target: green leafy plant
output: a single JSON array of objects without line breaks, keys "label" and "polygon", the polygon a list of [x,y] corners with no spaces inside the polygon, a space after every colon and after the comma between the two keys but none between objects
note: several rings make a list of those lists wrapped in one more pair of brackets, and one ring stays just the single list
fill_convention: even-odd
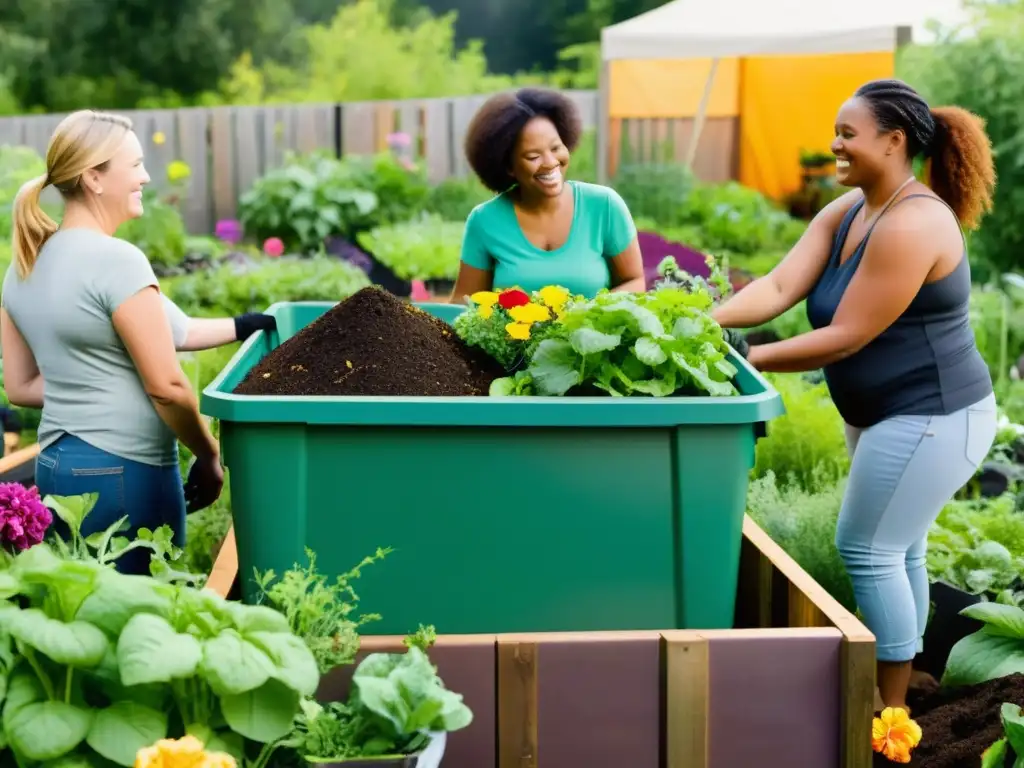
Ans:
[{"label": "green leafy plant", "polygon": [[376,653],[368,655],[355,669],[349,701],[331,703],[323,706],[311,701],[305,702],[296,735],[287,745],[312,762],[333,762],[362,757],[386,758],[411,754],[426,748],[432,733],[457,731],[469,725],[473,717],[462,696],[447,689],[425,652],[416,644],[410,644],[406,653]]},{"label": "green leafy plant", "polygon": [[448,221],[464,221],[476,206],[492,198],[495,194],[487,189],[473,176],[453,177],[443,180],[431,188],[424,206],[426,212],[435,214]]},{"label": "green leafy plant", "polygon": [[787,412],[769,423],[767,436],[759,440],[756,447],[754,477],[764,477],[771,471],[781,485],[794,485],[811,492],[833,485],[847,474],[850,463],[845,441],[843,421],[833,403],[824,384],[812,384],[796,374],[770,374],[765,377],[781,395]]},{"label": "green leafy plant", "polygon": [[629,208],[632,215],[637,218],[650,218],[666,227],[679,226],[687,222],[686,209],[687,202],[697,185],[696,177],[682,164],[672,162],[658,163],[627,163],[621,165],[615,176],[614,186]]},{"label": "green leafy plant", "polygon": [[1000,710],[1000,717],[1004,730],[1005,736],[994,743],[983,753],[982,758],[981,768],[1006,768],[1008,758],[1013,757],[1012,768],[1024,768],[1024,716],[1020,705],[1012,703],[1003,703]]},{"label": "green leafy plant", "polygon": [[[241,762],[245,739],[263,745],[263,755],[292,731],[300,700],[315,693],[320,679],[312,653],[289,629],[285,616],[268,608],[229,602],[209,591],[162,582],[154,578],[124,575],[95,561],[63,558],[44,542],[17,555],[0,574],[0,683],[0,697],[5,692],[2,723],[7,745],[20,765],[54,760],[101,761],[132,767],[137,751],[163,738],[194,734],[211,749],[228,752]],[[262,768],[262,757],[253,764]]]},{"label": "green leafy plant", "polygon": [[983,623],[981,629],[957,642],[951,650],[942,679],[942,685],[954,687],[976,684],[1013,674],[1024,674],[1024,608],[992,602],[982,602],[965,608],[960,614]]},{"label": "green leafy plant", "polygon": [[359,234],[358,243],[378,261],[389,268],[398,277],[405,280],[456,279],[459,269],[462,239],[465,226],[464,222],[445,221],[436,215],[425,214],[403,222],[379,227]]},{"label": "green leafy plant", "polygon": [[982,595],[985,599],[1013,605],[1024,603],[1024,586],[1021,576],[1024,571],[1024,517],[1018,512],[1012,493],[994,499],[958,500],[947,504],[930,530],[927,564],[929,576],[933,581],[940,580],[971,594]]},{"label": "green leafy plant", "polygon": [[404,162],[389,151],[370,155],[348,155],[343,161],[353,183],[359,188],[370,192],[376,196],[379,205],[373,212],[372,220],[374,226],[392,225],[407,220],[422,210],[428,199],[430,188],[422,167],[411,162]]},{"label": "green leafy plant", "polygon": [[359,648],[358,628],[381,617],[376,614],[365,614],[356,619],[353,614],[360,599],[350,582],[360,577],[362,568],[375,564],[391,553],[391,549],[378,549],[374,555],[366,557],[353,569],[336,577],[334,583],[330,583],[327,577],[317,571],[315,553],[307,548],[305,552],[308,562],[305,567],[297,563],[278,579],[275,571],[256,572],[255,579],[263,602],[284,615],[292,632],[301,638],[311,650],[321,674],[353,661]]},{"label": "green leafy plant", "polygon": [[[644,293],[600,292],[593,300],[572,302],[527,351],[527,366],[510,377],[498,379],[492,384],[491,395],[534,394],[557,397],[572,392],[604,392],[614,396],[644,395],[662,397],[676,394],[730,396],[738,393],[733,381],[738,369],[728,360],[729,350],[722,329],[709,314],[714,298],[705,286],[695,285],[691,291],[671,284]],[[713,264],[711,284],[718,284]]]},{"label": "green leafy plant", "polygon": [[291,257],[261,260],[248,269],[227,265],[167,280],[163,283],[172,299],[188,314],[194,316],[232,317],[250,311],[262,311],[277,301],[339,301],[369,285],[369,279],[363,271],[341,260],[325,256],[319,256],[308,259]]},{"label": "green leafy plant", "polygon": [[187,253],[188,233],[178,206],[147,186],[143,192],[143,200],[144,212],[142,216],[127,221],[118,228],[116,236],[135,245],[145,253],[154,266],[165,267],[175,267],[183,261]]},{"label": "green leafy plant", "polygon": [[375,193],[361,186],[352,168],[344,162],[323,153],[315,153],[306,157],[291,156],[285,165],[271,171],[259,179],[239,198],[239,216],[247,233],[262,241],[270,237],[280,237],[289,249],[316,252],[327,238],[333,235],[351,239],[354,233],[371,225],[381,202]]},{"label": "green leafy plant", "polygon": [[837,520],[842,501],[845,481],[835,482],[830,473],[818,469],[818,476],[808,483],[815,490],[807,491],[796,482],[780,483],[774,472],[769,469],[765,475],[751,481],[747,496],[747,510],[752,519],[777,543],[818,583],[834,598],[851,612],[857,609],[851,581],[834,542]]}]

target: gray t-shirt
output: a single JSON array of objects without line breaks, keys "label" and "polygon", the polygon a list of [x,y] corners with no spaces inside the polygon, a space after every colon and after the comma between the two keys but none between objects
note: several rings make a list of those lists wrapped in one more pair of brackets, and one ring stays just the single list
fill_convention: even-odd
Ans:
[{"label": "gray t-shirt", "polygon": [[[145,253],[129,243],[91,229],[58,230],[45,244],[29,277],[22,282],[12,264],[3,281],[2,304],[32,351],[44,381],[44,404],[37,436],[42,449],[69,433],[111,454],[152,465],[172,465],[178,461],[175,436],[158,415],[143,386],[133,362],[113,326],[111,316],[121,303],[148,286],[160,286]],[[188,317],[165,296],[164,305],[176,346],[180,347],[186,338]]]}]

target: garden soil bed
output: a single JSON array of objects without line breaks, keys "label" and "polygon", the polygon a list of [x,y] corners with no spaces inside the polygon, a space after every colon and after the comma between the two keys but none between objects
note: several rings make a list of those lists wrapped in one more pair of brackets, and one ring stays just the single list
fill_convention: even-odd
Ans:
[{"label": "garden soil bed", "polygon": [[[978,768],[981,763],[981,755],[992,743],[1003,737],[1003,729],[1000,718],[1000,708],[1003,703],[1013,703],[1024,706],[1024,675],[1016,674],[973,686],[956,689],[942,689],[934,693],[913,697],[908,701],[913,717],[922,729],[923,735],[921,742],[912,754],[910,768]],[[891,768],[894,764],[878,754],[874,754],[874,766]]]},{"label": "garden soil bed", "polygon": [[481,351],[466,346],[444,322],[376,287],[368,287],[357,292],[285,341],[254,367],[233,392],[240,395],[335,396],[467,396],[486,395],[491,382],[505,373],[500,366]]}]

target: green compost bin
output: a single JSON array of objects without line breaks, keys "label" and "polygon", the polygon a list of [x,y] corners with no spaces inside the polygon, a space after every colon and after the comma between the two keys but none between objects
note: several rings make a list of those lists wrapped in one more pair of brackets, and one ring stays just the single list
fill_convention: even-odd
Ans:
[{"label": "green compost bin", "polygon": [[[381,562],[365,569],[355,586],[360,596],[359,611],[383,616],[365,627],[364,634],[405,634],[426,623],[447,634],[543,631],[712,628],[732,627],[748,481],[759,426],[784,412],[780,395],[752,368],[734,355],[741,396],[727,398],[499,397],[345,397],[235,396],[231,391],[268,352],[335,305],[329,302],[284,302],[269,307],[279,330],[250,337],[202,395],[202,412],[219,419],[223,461],[228,469],[243,600],[255,599],[254,569],[281,572],[305,559],[306,546],[316,552],[318,570],[334,578],[382,546],[395,550]],[[440,304],[420,304],[421,308],[450,323],[463,308]]]}]

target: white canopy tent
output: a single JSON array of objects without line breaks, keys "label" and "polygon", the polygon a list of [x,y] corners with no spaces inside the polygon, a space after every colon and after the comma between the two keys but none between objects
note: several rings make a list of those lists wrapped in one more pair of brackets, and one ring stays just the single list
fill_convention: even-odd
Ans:
[{"label": "white canopy tent", "polygon": [[[854,4],[846,0],[674,0],[665,5],[602,30],[601,114],[603,127],[608,126],[608,63],[617,60],[673,59],[712,59],[712,66],[704,94],[709,95],[718,60],[725,57],[786,56],[864,53],[893,50],[909,41],[924,42],[935,38],[928,28],[932,19],[946,25],[959,25],[970,20],[961,0],[860,0]],[[599,132],[599,171],[604,178],[607,168],[607,129]],[[698,113],[691,143],[695,148],[703,116]]]}]

